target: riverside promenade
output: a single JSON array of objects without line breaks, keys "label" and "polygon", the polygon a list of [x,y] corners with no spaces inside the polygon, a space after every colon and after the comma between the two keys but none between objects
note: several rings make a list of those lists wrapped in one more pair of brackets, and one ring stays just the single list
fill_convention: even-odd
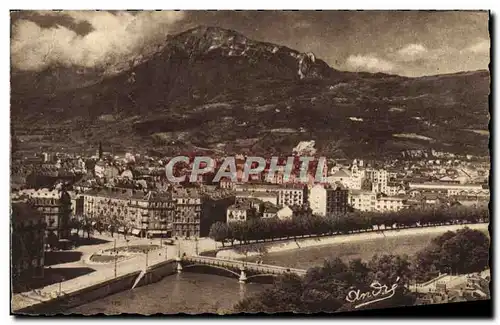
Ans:
[{"label": "riverside promenade", "polygon": [[70,279],[48,285],[42,288],[20,293],[13,294],[11,301],[11,308],[13,312],[47,301],[54,299],[62,295],[68,294],[106,281],[124,275],[137,271],[145,270],[147,266],[153,266],[155,265],[183,254],[190,255],[196,255],[197,251],[200,252],[215,249],[215,241],[208,239],[200,239],[196,242],[188,240],[181,239],[175,242],[175,245],[164,245],[147,253],[130,255],[116,263],[116,275],[114,261],[103,263],[96,263],[91,261],[90,257],[95,254],[99,254],[104,250],[113,249],[115,245],[114,240],[116,239],[116,248],[138,245],[155,245],[160,246],[160,239],[135,238],[128,236],[128,243],[122,235],[115,235],[114,239],[110,236],[94,235],[92,237],[108,242],[96,245],[81,246],[71,251],[83,253],[79,261],[52,265],[49,267],[53,270],[84,268],[88,268],[93,270],[93,272]]},{"label": "riverside promenade", "polygon": [[[196,241],[179,239],[174,245],[163,245],[151,251],[147,254],[134,254],[116,262],[116,277],[114,261],[103,263],[91,262],[90,257],[94,254],[99,254],[104,250],[113,249],[116,237],[116,248],[138,245],[160,245],[160,239],[151,239],[129,237],[128,244],[121,234],[114,237],[96,235],[92,237],[108,241],[97,245],[81,246],[71,251],[83,253],[80,260],[68,263],[57,264],[49,267],[53,269],[72,268],[91,268],[93,272],[70,279],[48,285],[42,288],[12,295],[11,308],[13,312],[46,301],[110,280],[117,277],[139,271],[145,270],[148,266],[152,266],[181,255],[195,256],[203,252],[222,248],[220,244],[208,238],[203,238]],[[454,231],[466,227],[473,229],[488,230],[488,224],[468,224],[405,229],[393,229],[381,231],[330,236],[283,240],[263,243],[267,247],[267,252],[278,252],[309,247],[367,240],[381,237],[408,236],[420,233],[434,233],[438,235],[447,231]],[[230,247],[227,247],[223,250],[218,252],[217,257],[225,259],[234,259],[245,258],[243,254],[237,252]],[[259,254],[251,252],[247,256]]]},{"label": "riverside promenade", "polygon": [[[361,241],[365,241],[380,238],[399,237],[412,236],[422,234],[436,234],[436,236],[448,231],[456,231],[466,227],[473,229],[484,231],[488,231],[489,223],[480,223],[476,224],[450,225],[414,228],[388,229],[378,231],[360,232],[356,232],[349,234],[339,234],[328,236],[315,236],[284,240],[253,243],[249,245],[265,246],[265,253],[275,253],[301,249],[310,247],[323,246]],[[258,251],[249,251],[244,254],[237,248],[228,247],[218,251],[216,255],[218,258],[239,259],[263,254]]]}]

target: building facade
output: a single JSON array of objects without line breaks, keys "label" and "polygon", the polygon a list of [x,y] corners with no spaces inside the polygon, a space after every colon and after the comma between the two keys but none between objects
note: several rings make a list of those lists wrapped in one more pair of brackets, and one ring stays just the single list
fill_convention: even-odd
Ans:
[{"label": "building facade", "polygon": [[349,194],[348,190],[342,187],[338,186],[336,188],[330,187],[325,188],[322,184],[317,184],[310,190],[309,201],[309,205],[311,209],[313,214],[324,216],[331,215],[339,215],[347,213],[349,205]]},{"label": "building facade", "polygon": [[83,216],[90,219],[94,222],[100,222],[108,227],[112,226],[117,228],[118,232],[122,232],[126,230],[133,235],[142,237],[149,236],[167,236],[171,233],[175,212],[175,206],[174,202],[168,193],[150,192],[114,188],[112,189],[91,191],[83,194]]},{"label": "building facade", "polygon": [[375,210],[379,212],[396,212],[401,210],[406,207],[407,207],[406,203],[406,199],[401,197],[381,196],[379,196],[376,201]]},{"label": "building facade", "polygon": [[243,222],[255,217],[255,208],[252,207],[249,203],[245,202],[239,202],[241,203],[236,203],[232,205],[227,208],[226,222],[228,223],[237,222]]},{"label": "building facade", "polygon": [[53,190],[45,189],[35,190],[34,189],[21,191],[28,197],[28,203],[39,212],[43,215],[46,225],[46,237],[50,237],[50,243],[52,243],[56,240],[62,240],[69,239],[70,235],[70,220],[72,213],[72,205],[71,196],[65,190]]},{"label": "building facade", "polygon": [[370,191],[366,191],[352,190],[349,195],[349,203],[355,210],[364,211],[374,211],[376,207],[377,194]]},{"label": "building facade", "polygon": [[173,193],[173,197],[175,204],[175,212],[172,231],[173,236],[180,237],[200,237],[203,199],[198,193],[185,191],[181,191]]},{"label": "building facade", "polygon": [[11,253],[13,284],[16,288],[26,280],[38,277],[43,277],[44,261],[45,235],[45,231],[46,225],[44,216],[41,213],[25,202],[13,202],[11,207],[12,209],[11,225],[12,229],[11,236]]},{"label": "building facade", "polygon": [[375,193],[382,193],[387,194],[388,175],[387,171],[383,169],[367,169],[366,172],[366,176],[372,183],[372,191]]}]

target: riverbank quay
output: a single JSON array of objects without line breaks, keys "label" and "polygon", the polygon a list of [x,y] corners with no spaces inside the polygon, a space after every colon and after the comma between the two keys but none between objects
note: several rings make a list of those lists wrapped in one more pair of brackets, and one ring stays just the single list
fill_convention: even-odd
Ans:
[{"label": "riverbank quay", "polygon": [[[160,281],[166,276],[173,274],[177,272],[177,262],[174,258],[169,260],[158,262],[150,266],[144,271],[135,270],[116,277],[112,276],[95,283],[72,287],[56,295],[45,295],[35,292],[28,295],[24,293],[18,295],[14,295],[12,299],[12,310],[13,314],[32,315],[42,314],[46,315],[63,314],[66,310],[116,293]],[[21,297],[26,299],[19,299]]]},{"label": "riverbank quay", "polygon": [[[427,227],[387,229],[378,231],[358,232],[347,234],[340,234],[324,236],[305,237],[294,239],[285,239],[277,241],[256,242],[245,245],[228,247],[219,249],[210,253],[218,258],[237,259],[242,259],[253,256],[257,256],[269,253],[275,253],[288,251],[317,246],[323,246],[382,238],[411,236],[421,234],[434,234],[438,235],[448,231],[456,231],[465,227],[488,232],[489,223],[450,225]],[[209,252],[203,253],[208,254]]]}]

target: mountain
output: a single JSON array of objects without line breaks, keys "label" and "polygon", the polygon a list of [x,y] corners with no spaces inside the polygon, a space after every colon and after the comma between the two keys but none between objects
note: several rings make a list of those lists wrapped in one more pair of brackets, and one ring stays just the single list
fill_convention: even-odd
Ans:
[{"label": "mountain", "polygon": [[[140,57],[127,68],[110,75],[78,68],[60,68],[32,76],[42,76],[41,83],[52,80],[49,76],[57,76],[57,87],[29,87],[32,79],[26,78],[23,87],[19,87],[19,74],[13,73],[11,108],[13,129],[22,136],[40,134],[39,144],[50,139],[55,145],[85,147],[100,140],[117,149],[150,148],[160,151],[175,151],[200,148],[233,152],[250,151],[254,153],[288,153],[301,140],[315,140],[320,153],[339,155],[361,155],[382,156],[412,149],[425,150],[432,148],[444,151],[487,154],[488,137],[479,132],[488,128],[489,71],[482,71],[414,78],[382,74],[356,73],[335,70],[312,53],[301,53],[284,46],[252,40],[237,32],[220,28],[200,26],[166,38],[164,45],[149,54]],[[29,146],[36,146],[29,140]]]}]

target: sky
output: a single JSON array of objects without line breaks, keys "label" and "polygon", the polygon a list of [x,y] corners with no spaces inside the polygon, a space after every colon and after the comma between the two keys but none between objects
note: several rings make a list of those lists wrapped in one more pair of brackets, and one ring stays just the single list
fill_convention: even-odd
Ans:
[{"label": "sky", "polygon": [[92,67],[133,60],[137,55],[162,43],[167,35],[174,34],[198,25],[216,26],[235,30],[252,39],[284,45],[302,52],[311,52],[338,70],[392,73],[412,77],[485,69],[489,67],[490,47],[487,12],[461,11],[135,11],[24,11],[11,13],[11,58],[13,67],[22,70],[39,71],[53,64]]}]

